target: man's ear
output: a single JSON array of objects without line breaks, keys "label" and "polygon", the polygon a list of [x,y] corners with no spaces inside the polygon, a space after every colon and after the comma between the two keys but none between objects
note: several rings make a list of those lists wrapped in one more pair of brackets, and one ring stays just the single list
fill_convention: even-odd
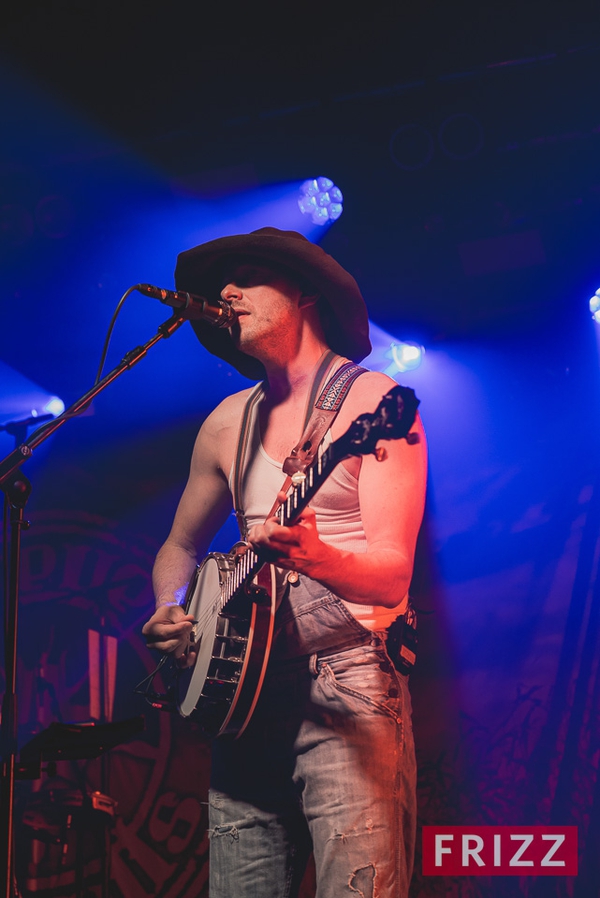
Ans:
[{"label": "man's ear", "polygon": [[299,308],[307,308],[313,305],[315,305],[319,298],[319,293],[306,293],[302,292],[299,301]]}]

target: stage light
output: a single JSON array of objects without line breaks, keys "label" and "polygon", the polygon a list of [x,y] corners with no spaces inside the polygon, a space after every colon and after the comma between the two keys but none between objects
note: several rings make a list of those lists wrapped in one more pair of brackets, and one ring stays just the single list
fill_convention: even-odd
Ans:
[{"label": "stage light", "polygon": [[298,199],[298,205],[302,213],[310,216],[313,223],[321,225],[337,220],[341,216],[343,209],[343,196],[341,191],[329,178],[319,177],[320,178],[306,180],[300,187],[300,195]]},{"label": "stage light", "polygon": [[392,342],[389,350],[392,359],[397,369],[400,373],[416,369],[421,365],[424,352],[424,348],[416,343],[406,342],[400,342],[398,343]]},{"label": "stage light", "polygon": [[600,324],[600,287],[592,297],[589,302],[590,311],[591,311],[593,319]]},{"label": "stage light", "polygon": [[58,397],[49,393],[8,365],[0,360],[0,457],[8,453],[14,446],[24,442],[28,435],[36,428],[64,411],[64,402]]},{"label": "stage light", "polygon": [[372,347],[372,352],[364,361],[364,365],[371,370],[381,371],[394,379],[399,374],[416,369],[422,364],[425,350],[420,344],[410,341],[400,341],[370,321],[369,331]]},{"label": "stage light", "polygon": [[63,401],[59,397],[53,396],[44,406],[44,412],[50,414],[54,417],[58,417],[65,410],[65,406]]}]

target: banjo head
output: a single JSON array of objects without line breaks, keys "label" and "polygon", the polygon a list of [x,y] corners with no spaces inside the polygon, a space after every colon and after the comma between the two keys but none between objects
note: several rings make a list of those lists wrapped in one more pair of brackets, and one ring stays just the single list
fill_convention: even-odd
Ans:
[{"label": "banjo head", "polygon": [[217,627],[217,620],[220,609],[222,575],[220,562],[216,556],[208,555],[196,572],[195,580],[190,584],[190,590],[185,604],[187,613],[194,616],[195,623],[192,632],[192,640],[197,653],[197,658],[193,667],[182,669],[178,678],[178,708],[181,715],[187,718],[194,711],[200,697],[212,658],[213,642]]},{"label": "banjo head", "polygon": [[229,715],[243,674],[253,612],[251,602],[235,603],[227,601],[226,584],[228,576],[236,567],[235,555],[212,553],[204,559],[189,587],[185,605],[187,613],[193,615],[196,622],[192,631],[192,637],[197,656],[193,667],[179,670],[177,684],[177,708],[183,717],[194,716],[208,736],[215,736]]}]

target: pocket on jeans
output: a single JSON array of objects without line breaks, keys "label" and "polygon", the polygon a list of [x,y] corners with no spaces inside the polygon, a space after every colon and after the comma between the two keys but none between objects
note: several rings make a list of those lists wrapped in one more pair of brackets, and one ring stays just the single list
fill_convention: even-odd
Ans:
[{"label": "pocket on jeans", "polygon": [[320,676],[342,697],[366,709],[376,710],[389,715],[396,719],[401,716],[403,703],[402,688],[393,665],[384,651],[359,647],[336,655],[324,658],[319,662]]}]

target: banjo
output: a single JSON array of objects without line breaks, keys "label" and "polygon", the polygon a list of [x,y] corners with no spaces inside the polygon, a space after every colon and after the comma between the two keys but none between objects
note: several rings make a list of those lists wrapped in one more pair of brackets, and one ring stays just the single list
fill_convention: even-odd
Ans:
[{"label": "banjo", "polygon": [[[253,714],[265,676],[274,630],[276,603],[275,568],[266,562],[245,543],[237,543],[229,553],[209,553],[197,568],[189,583],[183,605],[185,612],[193,616],[194,622],[190,637],[190,648],[197,653],[193,667],[180,669],[171,656],[164,656],[157,669],[144,683],[150,684],[155,674],[166,664],[168,671],[162,674],[167,688],[166,701],[158,702],[151,700],[164,698],[146,690],[143,694],[156,706],[178,711],[182,717],[195,719],[207,737],[228,735],[237,738],[243,733]],[[412,389],[397,385],[383,397],[374,413],[359,416],[342,436],[328,446],[311,467],[292,476],[292,489],[276,513],[280,523],[285,526],[292,525],[336,466],[349,456],[373,454],[382,461],[386,451],[377,448],[378,441],[405,438],[412,443],[419,438],[410,434],[419,402]]]}]

